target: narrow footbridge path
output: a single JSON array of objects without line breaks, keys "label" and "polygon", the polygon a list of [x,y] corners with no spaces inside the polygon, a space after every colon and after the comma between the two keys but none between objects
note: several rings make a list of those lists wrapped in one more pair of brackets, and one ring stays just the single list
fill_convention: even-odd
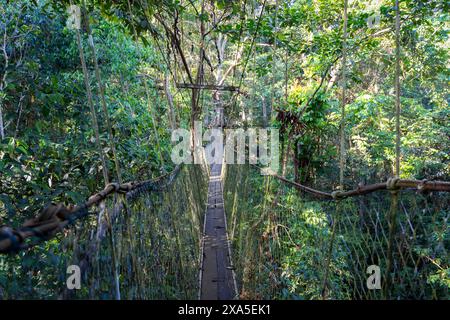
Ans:
[{"label": "narrow footbridge path", "polygon": [[[38,264],[34,269],[47,283],[54,283],[56,269],[59,280],[67,278],[66,266],[75,262],[86,276],[84,284],[89,286],[89,295],[67,289],[63,280],[60,287],[52,285],[48,292],[65,299],[106,297],[118,299],[192,299],[215,300],[276,298],[283,287],[281,269],[288,250],[299,251],[299,242],[320,249],[323,272],[317,272],[322,284],[318,287],[326,298],[331,291],[335,251],[340,263],[346,263],[350,271],[359,278],[349,279],[349,296],[361,299],[386,298],[395,297],[395,282],[406,278],[418,298],[425,297],[426,280],[418,282],[418,274],[425,279],[438,269],[445,269],[429,256],[420,257],[413,250],[414,246],[437,247],[437,242],[427,230],[446,230],[449,202],[450,182],[391,178],[386,181],[368,185],[358,185],[357,189],[328,192],[314,189],[278,175],[272,176],[284,184],[275,184],[266,196],[275,199],[280,191],[289,192],[289,186],[303,192],[296,200],[299,211],[311,208],[319,214],[327,210],[334,218],[323,226],[326,236],[319,235],[309,240],[295,234],[295,226],[304,219],[298,212],[288,216],[282,207],[270,211],[271,217],[256,207],[249,210],[247,206],[233,208],[233,213],[240,211],[232,220],[236,228],[232,238],[238,245],[232,248],[227,231],[227,215],[224,206],[223,177],[226,170],[226,196],[233,196],[234,202],[248,204],[260,189],[250,189],[249,178],[262,179],[259,166],[231,165],[212,164],[208,178],[206,165],[192,166],[179,164],[171,171],[157,178],[120,183],[111,183],[79,204],[49,203],[34,217],[33,212],[20,214],[28,219],[20,226],[0,225],[0,255],[18,255],[14,257],[0,256],[0,266],[8,258],[12,266],[21,264],[20,258],[42,255],[51,248],[57,249],[60,241],[61,260],[39,258],[45,268]],[[366,290],[366,280],[363,265],[372,256],[378,257],[387,267],[385,274],[390,274],[390,287],[374,296],[373,291]],[[35,273],[17,271],[11,283],[15,286],[27,286]],[[269,236],[263,220],[278,225]],[[435,254],[442,261],[446,261],[446,251],[438,249]],[[49,247],[40,245],[51,239],[56,239]],[[376,195],[371,193],[383,190],[391,193]],[[237,280],[245,290],[237,291]],[[429,226],[429,220],[438,222]]]},{"label": "narrow footbridge path", "polygon": [[227,300],[237,298],[237,289],[231,256],[231,251],[228,239],[226,218],[224,208],[222,178],[221,174],[222,168],[222,164],[213,164],[211,167],[211,172],[208,189],[208,197],[207,208],[204,223],[204,227],[202,244],[202,261],[200,273],[200,287],[199,298],[206,300]]}]

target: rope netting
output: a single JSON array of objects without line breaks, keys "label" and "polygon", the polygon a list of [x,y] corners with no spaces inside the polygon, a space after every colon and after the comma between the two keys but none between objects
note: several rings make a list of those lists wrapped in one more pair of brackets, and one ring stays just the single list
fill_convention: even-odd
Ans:
[{"label": "rope netting", "polygon": [[[295,188],[275,177],[261,176],[258,169],[247,165],[226,165],[224,195],[230,238],[241,298],[274,299],[436,299],[448,298],[449,278],[449,262],[448,251],[449,243],[448,220],[450,213],[450,198],[447,192],[418,192],[408,188],[397,191],[382,190],[365,195],[338,200],[320,199]],[[369,266],[380,267],[380,287],[368,285],[368,278],[373,274],[373,270],[367,270]],[[393,217],[392,213],[396,205],[390,192],[398,192],[398,209]]]},{"label": "rope netting", "polygon": [[[207,194],[207,173],[204,167],[199,165],[177,166],[173,172],[159,179],[145,182],[135,185],[126,192],[112,192],[91,206],[82,205],[73,210],[71,219],[59,221],[59,225],[45,234],[36,231],[42,223],[10,230],[2,230],[2,251],[16,254],[0,256],[0,277],[8,277],[7,281],[2,281],[3,298],[8,299],[46,298],[139,299],[194,299],[198,291],[198,277],[201,230]],[[78,266],[82,277],[80,290],[70,290],[66,288],[67,268],[70,264]],[[27,232],[34,232],[32,236],[22,239],[23,243],[14,247],[8,244],[14,243],[14,239],[5,235],[23,236]],[[90,200],[95,200],[98,195],[94,195]]]}]

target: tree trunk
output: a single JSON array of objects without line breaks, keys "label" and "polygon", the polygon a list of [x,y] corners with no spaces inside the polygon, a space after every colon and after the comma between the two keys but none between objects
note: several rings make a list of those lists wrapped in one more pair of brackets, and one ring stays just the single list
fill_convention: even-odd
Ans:
[{"label": "tree trunk", "polygon": [[295,182],[299,183],[300,179],[299,174],[299,168],[300,164],[299,155],[298,140],[296,139],[294,143],[294,150],[293,154],[294,166],[294,178]]},{"label": "tree trunk", "polygon": [[3,104],[1,100],[0,102],[0,140],[3,140],[5,136],[4,135],[4,126],[3,121],[2,104]]},{"label": "tree trunk", "polygon": [[262,111],[263,115],[262,116],[263,120],[262,118],[263,126],[264,128],[267,127],[268,122],[267,119],[267,108],[265,98],[266,97],[262,96]]},{"label": "tree trunk", "polygon": [[169,85],[169,81],[168,74],[166,74],[164,80],[164,89],[165,93],[168,103],[170,111],[170,118],[169,116],[171,128],[173,130],[175,130],[176,126],[176,119],[174,106],[173,97],[171,93]]}]

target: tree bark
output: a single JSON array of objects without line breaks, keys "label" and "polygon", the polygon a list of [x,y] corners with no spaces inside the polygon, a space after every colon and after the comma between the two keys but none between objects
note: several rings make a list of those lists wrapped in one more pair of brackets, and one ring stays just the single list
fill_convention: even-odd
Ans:
[{"label": "tree bark", "polygon": [[170,90],[169,83],[169,77],[167,73],[165,74],[164,83],[164,90],[168,103],[170,112],[170,116],[169,118],[172,131],[176,129],[176,121],[175,110],[174,106],[173,97]]}]

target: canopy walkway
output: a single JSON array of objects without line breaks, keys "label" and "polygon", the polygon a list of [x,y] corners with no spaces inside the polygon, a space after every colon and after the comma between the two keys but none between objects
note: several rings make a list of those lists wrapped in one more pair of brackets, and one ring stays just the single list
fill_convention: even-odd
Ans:
[{"label": "canopy walkway", "polygon": [[237,297],[237,288],[227,230],[227,225],[224,207],[222,179],[222,164],[213,164],[211,167],[211,172],[208,190],[208,198],[206,214],[204,220],[204,227],[202,253],[202,260],[200,276],[200,299],[216,300],[231,299]]},{"label": "canopy walkway", "polygon": [[[447,228],[446,219],[439,221],[439,216],[450,208],[450,183],[393,179],[385,183],[359,187],[353,191],[329,193],[313,189],[277,176],[260,176],[255,165],[212,165],[210,169],[205,165],[179,165],[170,173],[153,180],[120,184],[113,183],[81,204],[74,206],[51,204],[42,210],[38,217],[26,221],[22,227],[15,228],[4,226],[0,228],[0,253],[9,253],[6,259],[22,258],[40,254],[49,248],[44,242],[55,238],[62,251],[61,256],[63,265],[79,265],[89,290],[85,294],[91,297],[158,299],[176,298],[224,299],[247,298],[278,298],[283,290],[284,282],[291,278],[287,252],[298,251],[311,240],[317,251],[309,253],[319,268],[311,280],[320,291],[317,296],[333,296],[336,276],[341,277],[347,288],[343,297],[371,298],[382,297],[381,293],[366,289],[365,265],[375,263],[392,266],[386,276],[391,277],[391,282],[400,281],[401,285],[391,285],[384,294],[390,297],[399,290],[408,290],[407,296],[427,297],[425,276],[431,264],[440,269],[446,258],[443,244],[431,234],[425,224],[433,222],[436,231]],[[296,188],[304,194],[297,204],[300,213],[311,212],[311,217],[299,216],[294,212],[283,212],[283,204],[278,201],[282,194],[291,193]],[[374,192],[386,189],[393,191],[405,190],[404,200],[395,222],[398,227],[394,229],[388,214],[392,209],[385,191]],[[291,229],[299,220],[311,225],[311,235],[298,235]],[[69,298],[78,293],[70,290],[55,289],[59,297]],[[56,281],[61,278],[62,265],[54,266],[55,273],[48,276]],[[346,267],[348,274],[335,275],[333,269]],[[418,246],[429,251],[425,256],[428,261],[418,254]],[[206,180],[209,171],[209,186]],[[32,278],[32,273],[24,276]]]},{"label": "canopy walkway", "polygon": [[[299,83],[302,94],[291,111],[275,109],[276,74],[272,74],[270,113],[262,96],[262,123],[277,122],[284,134],[282,144],[287,159],[292,146],[294,174],[262,175],[259,166],[253,164],[205,163],[172,165],[165,163],[164,150],[161,144],[155,113],[164,110],[169,117],[159,125],[176,129],[189,122],[192,132],[203,111],[215,108],[216,115],[208,127],[225,127],[227,117],[240,118],[239,107],[245,109],[249,100],[236,101],[238,96],[258,95],[268,84],[268,76],[260,75],[255,48],[260,45],[273,49],[272,72],[277,70],[277,31],[273,35],[273,42],[258,43],[266,0],[255,13],[256,20],[241,21],[240,26],[253,25],[250,34],[242,38],[242,28],[235,46],[234,63],[224,54],[227,38],[221,34],[214,42],[218,63],[214,70],[207,50],[207,34],[233,28],[221,28],[221,18],[206,32],[207,10],[202,1],[201,12],[189,12],[189,25],[195,15],[200,25],[191,24],[192,30],[199,29],[199,61],[184,57],[178,19],[184,10],[176,11],[172,28],[164,15],[171,10],[143,11],[139,19],[133,19],[133,12],[138,11],[137,3],[128,1],[120,6],[120,16],[129,17],[128,28],[136,40],[141,39],[145,21],[156,20],[160,25],[161,31],[147,29],[154,37],[154,49],[158,48],[168,70],[154,68],[142,63],[147,58],[136,45],[137,74],[129,77],[138,79],[142,87],[135,95],[145,97],[147,119],[141,122],[153,131],[142,136],[150,142],[142,157],[147,158],[153,152],[152,166],[139,171],[172,170],[158,178],[124,183],[121,164],[129,164],[119,154],[109,113],[111,97],[107,99],[98,59],[89,17],[74,31],[91,119],[92,137],[99,159],[94,168],[103,174],[104,189],[77,204],[51,202],[37,212],[23,209],[21,225],[0,225],[0,276],[7,275],[6,286],[0,288],[0,298],[111,299],[202,299],[212,300],[257,299],[436,299],[448,295],[449,246],[448,229],[450,213],[450,181],[400,179],[401,142],[400,113],[400,9],[398,0],[389,15],[395,15],[395,107],[387,122],[392,122],[394,142],[385,163],[392,177],[386,180],[371,177],[378,183],[354,185],[357,178],[345,182],[346,140],[347,72],[349,51],[358,51],[363,41],[392,30],[394,26],[347,41],[354,32],[347,32],[347,1],[344,0],[342,43],[327,54],[325,68],[315,66],[296,75],[295,82],[305,80],[315,86],[310,92]],[[332,116],[339,118],[338,144],[332,136],[327,143],[339,151],[339,164],[333,162],[333,170],[339,168],[339,178],[332,173],[326,181],[299,180],[299,137],[306,135],[308,124],[302,117],[309,112],[323,89],[326,77],[330,78],[329,88],[337,81],[342,82],[337,103],[341,113]],[[191,90],[191,103],[176,109],[169,83],[169,74],[184,70],[188,83],[172,75],[174,88]],[[82,285],[76,290],[66,287],[70,266],[79,266]],[[164,91],[168,108],[153,108],[150,88]],[[261,83],[253,88],[244,88],[248,63],[253,58],[253,79],[262,78]],[[285,101],[288,110],[288,61],[291,57],[286,46]],[[149,85],[147,71],[164,74],[164,80]],[[274,6],[274,26],[263,28],[263,39],[270,29],[277,30],[278,6]],[[89,60],[93,62],[97,94],[93,94]],[[160,36],[165,32],[168,52],[162,52],[159,44]],[[120,135],[146,131],[139,126],[130,132],[124,123]],[[381,272],[380,279],[370,280],[370,271],[374,268]],[[208,106],[203,105],[205,90],[213,92]],[[308,134],[318,137],[317,145],[322,148],[321,129]],[[319,114],[316,121],[325,127],[329,119]],[[166,145],[170,147],[169,132],[163,128]],[[84,31],[90,51],[87,56],[84,49]],[[235,77],[232,86],[225,80],[225,74]],[[340,59],[342,63],[331,76],[331,69]],[[260,123],[244,120],[241,127]],[[182,70],[171,60],[181,59]],[[317,80],[309,73],[323,72]],[[179,120],[189,110],[191,118]],[[324,39],[311,33],[312,41]],[[247,16],[245,5],[239,19]],[[302,49],[295,54],[307,55],[307,50]],[[341,34],[328,37],[335,42]],[[130,124],[135,115],[131,107]],[[7,60],[6,43],[2,49]],[[290,145],[290,139],[296,139],[295,146]],[[81,185],[86,182],[80,172]],[[325,29],[336,29],[334,24]],[[123,94],[129,97],[126,87]]]}]

